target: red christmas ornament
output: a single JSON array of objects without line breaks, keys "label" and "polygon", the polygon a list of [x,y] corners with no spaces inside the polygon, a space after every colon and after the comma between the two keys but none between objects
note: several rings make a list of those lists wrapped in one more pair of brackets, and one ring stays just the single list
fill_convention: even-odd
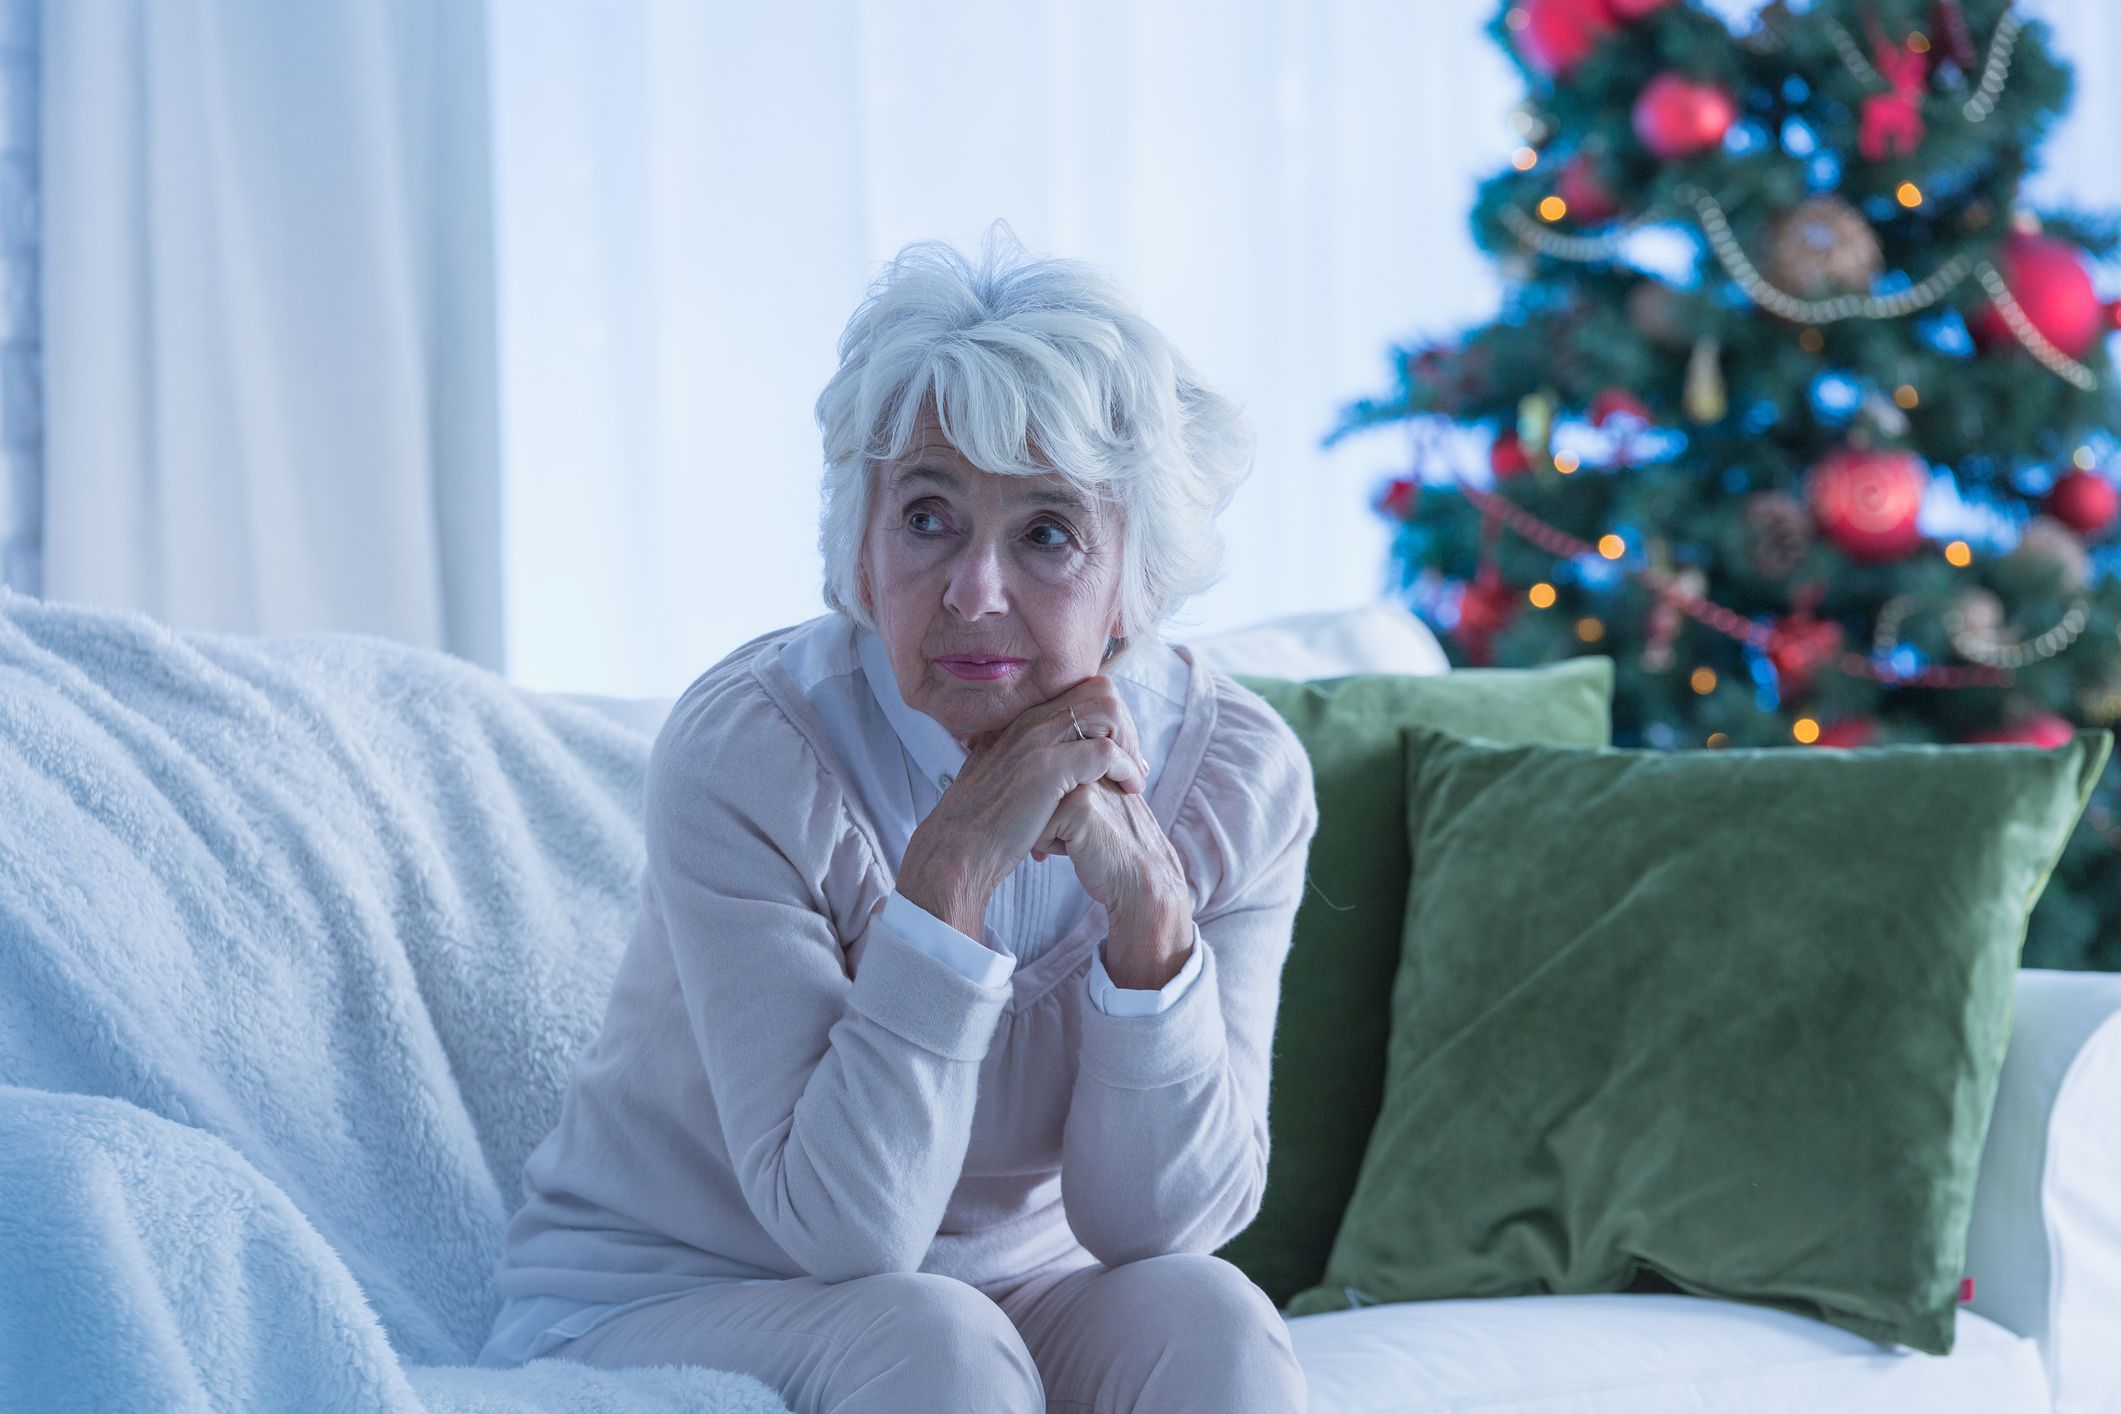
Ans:
[{"label": "red christmas ornament", "polygon": [[1811,469],[1807,495],[1815,521],[1822,533],[1848,556],[1859,561],[1879,563],[1904,557],[1922,541],[1916,521],[1929,478],[1925,464],[1911,452],[1845,448],[1825,458]]},{"label": "red christmas ornament", "polygon": [[1620,213],[1620,205],[1597,171],[1596,165],[1587,155],[1578,154],[1565,164],[1556,178],[1555,193],[1566,204],[1568,215],[1582,223],[1595,223],[1609,220]]},{"label": "red christmas ornament", "polygon": [[1674,0],[1608,0],[1608,7],[1616,18],[1625,21],[1639,20],[1659,9],[1671,4]]},{"label": "red christmas ornament", "polygon": [[1823,726],[1814,744],[1821,747],[1840,748],[1853,748],[1874,744],[1877,734],[1876,721],[1868,716],[1859,715],[1842,718]]},{"label": "red christmas ornament", "polygon": [[2088,538],[2102,534],[2113,524],[2117,511],[2121,511],[2121,494],[2105,476],[2074,469],[2058,478],[2047,496],[2044,507],[2047,513]]},{"label": "red christmas ornament", "polygon": [[2001,726],[1969,735],[1963,740],[1972,744],[2026,744],[2044,748],[2051,748],[2071,742],[2077,729],[2068,719],[2051,712],[2035,712],[2015,719]]},{"label": "red christmas ornament", "polygon": [[1840,650],[1844,631],[1838,623],[1813,617],[1808,610],[1800,610],[1776,621],[1771,627],[1765,652],[1776,670],[1784,698],[1800,698],[1808,692],[1815,675]]},{"label": "red christmas ornament", "polygon": [[1493,475],[1498,479],[1507,479],[1529,473],[1532,469],[1530,460],[1515,430],[1505,430],[1497,434],[1490,448],[1490,465]]},{"label": "red christmas ornament", "polygon": [[1651,79],[1638,96],[1632,112],[1633,128],[1645,148],[1660,158],[1670,159],[1696,154],[1717,146],[1737,116],[1736,102],[1730,93],[1720,86],[1666,71]]},{"label": "red christmas ornament", "polygon": [[1488,666],[1492,660],[1492,639],[1515,618],[1518,595],[1503,579],[1492,560],[1482,563],[1460,599],[1458,619],[1451,632],[1473,666]]},{"label": "red christmas ornament", "polygon": [[1920,106],[1928,87],[1929,61],[1926,52],[1912,47],[1899,47],[1890,42],[1874,17],[1866,14],[1865,21],[1873,46],[1872,66],[1888,85],[1887,91],[1870,95],[1861,102],[1859,149],[1866,161],[1877,162],[1891,156],[1905,156],[1919,147],[1925,132]]},{"label": "red christmas ornament", "polygon": [[1612,387],[1603,390],[1594,397],[1590,405],[1589,412],[1593,424],[1603,429],[1617,417],[1632,417],[1646,423],[1653,419],[1648,407],[1624,388]]},{"label": "red christmas ornament", "polygon": [[1391,480],[1377,503],[1378,512],[1390,520],[1403,521],[1409,519],[1419,496],[1419,486],[1413,478],[1399,477]]},{"label": "red christmas ornament", "polygon": [[[2016,232],[2003,240],[1993,260],[2009,292],[2035,330],[2071,358],[2082,358],[2104,334],[2106,325],[2116,317],[2112,309],[2101,302],[2076,247],[2058,238],[2027,232]],[[1988,302],[1969,320],[1969,328],[1983,348],[2015,345],[2015,337],[1999,307]]]},{"label": "red christmas ornament", "polygon": [[1524,25],[1517,32],[1517,45],[1527,64],[1544,75],[1562,77],[1587,55],[1616,24],[1605,0],[1523,0]]}]

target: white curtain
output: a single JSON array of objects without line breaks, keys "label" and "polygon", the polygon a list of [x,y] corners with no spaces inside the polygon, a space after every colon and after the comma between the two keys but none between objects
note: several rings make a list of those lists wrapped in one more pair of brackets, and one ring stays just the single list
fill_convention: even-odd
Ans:
[{"label": "white curtain", "polygon": [[484,7],[475,1],[48,0],[43,9],[44,351],[47,469],[43,529],[45,595],[144,610],[178,627],[250,632],[338,629],[380,634],[501,667],[498,428]]}]

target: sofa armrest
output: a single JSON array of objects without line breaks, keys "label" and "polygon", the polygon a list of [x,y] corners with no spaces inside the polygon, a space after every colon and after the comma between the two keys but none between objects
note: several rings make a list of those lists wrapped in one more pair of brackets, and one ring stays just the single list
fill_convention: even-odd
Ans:
[{"label": "sofa armrest", "polygon": [[2038,1342],[2059,1414],[2105,1410],[2121,1389],[2121,1341],[2115,1340],[2114,1314],[2121,1311],[2121,974],[2024,969],[2016,978],[2011,1036],[1981,1164],[1968,1238],[1966,1271],[1975,1279],[1974,1311]]}]

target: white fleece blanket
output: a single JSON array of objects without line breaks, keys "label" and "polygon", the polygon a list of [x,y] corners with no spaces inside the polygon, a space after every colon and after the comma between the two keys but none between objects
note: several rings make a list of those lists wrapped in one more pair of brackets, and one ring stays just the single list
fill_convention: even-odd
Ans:
[{"label": "white fleece blanket", "polygon": [[574,1056],[595,1031],[637,904],[647,737],[443,654],[349,633],[252,637],[175,632],[144,616],[39,600],[0,588],[0,1390],[30,1408],[688,1411],[787,1414],[779,1396],[751,1376],[690,1366],[608,1372],[553,1359],[506,1371],[473,1367],[499,1305],[492,1278],[525,1156],[554,1124]]}]

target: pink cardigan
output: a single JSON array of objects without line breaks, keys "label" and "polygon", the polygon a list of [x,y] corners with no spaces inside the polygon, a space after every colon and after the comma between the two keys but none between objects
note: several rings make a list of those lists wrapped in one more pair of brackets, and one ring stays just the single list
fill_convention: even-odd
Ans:
[{"label": "pink cardigan", "polygon": [[1112,1016],[1089,1003],[1085,979],[1106,918],[1094,902],[1072,932],[993,987],[981,984],[890,930],[883,918],[896,870],[839,774],[821,724],[777,655],[794,625],[749,640],[700,677],[680,696],[650,753],[642,907],[598,1034],[579,1060],[556,1127],[529,1157],[497,1280],[500,1292],[615,1303],[680,1290],[703,1279],[813,1276],[832,1282],[885,1271],[937,1271],[990,1290],[1051,1268],[1218,1249],[1255,1217],[1265,1189],[1269,1047],[1317,809],[1309,760],[1289,726],[1258,696],[1180,648],[1191,668],[1184,716],[1149,802],[1182,859],[1191,889],[1201,972],[1166,1012]]}]

